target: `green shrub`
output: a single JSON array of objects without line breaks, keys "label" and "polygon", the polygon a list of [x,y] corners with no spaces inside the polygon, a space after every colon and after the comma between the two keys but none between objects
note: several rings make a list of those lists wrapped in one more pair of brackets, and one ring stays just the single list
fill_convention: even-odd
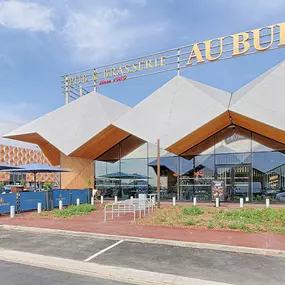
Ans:
[{"label": "green shrub", "polygon": [[247,224],[259,224],[262,219],[263,214],[263,210],[257,209],[234,209],[236,210],[231,210],[225,211],[221,213],[216,214],[214,218],[219,220],[223,220],[234,221],[243,222]]},{"label": "green shrub", "polygon": [[215,225],[213,223],[209,222],[207,227],[209,228],[207,229],[211,229],[215,228]]},{"label": "green shrub", "polygon": [[48,190],[52,189],[53,185],[53,183],[49,182],[45,182],[43,185],[43,189],[46,190]]},{"label": "green shrub", "polygon": [[186,215],[190,215],[194,216],[199,215],[201,215],[205,212],[200,208],[196,207],[198,206],[193,206],[191,207],[183,208],[182,211],[183,214]]},{"label": "green shrub", "polygon": [[184,222],[184,226],[191,226],[195,225],[195,222],[191,220],[188,220]]},{"label": "green shrub", "polygon": [[263,217],[265,221],[269,221],[274,222],[278,220],[280,215],[280,212],[277,210],[272,208],[268,208],[263,210]]},{"label": "green shrub", "polygon": [[256,198],[257,201],[261,201],[262,199],[262,198],[258,193],[255,198]]},{"label": "green shrub", "polygon": [[59,217],[69,217],[79,215],[84,215],[92,211],[95,211],[96,209],[93,205],[87,204],[83,204],[79,205],[72,205],[62,209],[63,210],[53,210],[52,213],[54,216]]},{"label": "green shrub", "polygon": [[219,226],[222,228],[225,228],[225,224],[221,222],[220,224],[219,222]]},{"label": "green shrub", "polygon": [[250,231],[250,229],[246,224],[242,223],[230,223],[229,225],[228,223],[228,228],[231,229],[239,229],[245,231]]},{"label": "green shrub", "polygon": [[228,228],[231,229],[239,229],[239,225],[236,223],[230,223],[229,225],[228,223]]},{"label": "green shrub", "polygon": [[161,217],[160,220],[160,222],[166,222],[168,220],[164,217]]},{"label": "green shrub", "polygon": [[283,227],[272,227],[274,228],[269,228],[269,232],[270,231],[274,233],[279,233],[285,235],[285,228]]}]

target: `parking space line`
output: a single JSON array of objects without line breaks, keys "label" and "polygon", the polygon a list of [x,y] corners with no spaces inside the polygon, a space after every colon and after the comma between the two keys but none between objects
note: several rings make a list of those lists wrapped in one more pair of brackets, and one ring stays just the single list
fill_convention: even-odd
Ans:
[{"label": "parking space line", "polygon": [[84,260],[86,262],[88,262],[96,257],[109,250],[122,243],[123,242],[125,241],[123,240],[121,240],[112,245],[100,251]]}]

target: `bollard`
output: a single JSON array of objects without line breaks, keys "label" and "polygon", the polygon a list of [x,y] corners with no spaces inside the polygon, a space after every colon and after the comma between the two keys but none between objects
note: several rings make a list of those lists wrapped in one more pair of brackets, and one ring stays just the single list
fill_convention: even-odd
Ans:
[{"label": "bollard", "polygon": [[216,198],[216,205],[214,206],[219,207],[219,198]]},{"label": "bollard", "polygon": [[94,197],[91,197],[91,205],[94,205]]},{"label": "bollard", "polygon": [[193,205],[196,206],[197,204],[197,198],[195,196],[193,199]]},{"label": "bollard", "polygon": [[77,206],[80,205],[80,198],[77,198],[76,201]]},{"label": "bollard", "polygon": [[118,197],[116,195],[115,197],[115,203],[119,202],[118,201]]},{"label": "bollard", "polygon": [[62,210],[63,208],[63,203],[61,199],[59,202],[59,210]]},{"label": "bollard", "polygon": [[104,200],[104,198],[105,197],[101,196],[101,204],[103,204]]},{"label": "bollard", "polygon": [[270,206],[270,199],[267,198],[266,201],[266,208],[269,208]]},{"label": "bollard", "polygon": [[133,200],[133,196],[131,196],[130,199]]},{"label": "bollard", "polygon": [[154,194],[153,196],[153,200],[154,206],[156,203],[156,199]]},{"label": "bollard", "polygon": [[249,197],[246,197],[246,202],[249,202]]},{"label": "bollard", "polygon": [[42,204],[39,202],[37,205],[37,211],[39,215],[42,211]]},{"label": "bollard", "polygon": [[176,206],[176,197],[173,197],[173,206]]},{"label": "bollard", "polygon": [[242,198],[240,198],[240,208],[243,208],[244,206],[244,199]]},{"label": "bollard", "polygon": [[13,218],[15,217],[15,206],[10,206],[10,217]]}]

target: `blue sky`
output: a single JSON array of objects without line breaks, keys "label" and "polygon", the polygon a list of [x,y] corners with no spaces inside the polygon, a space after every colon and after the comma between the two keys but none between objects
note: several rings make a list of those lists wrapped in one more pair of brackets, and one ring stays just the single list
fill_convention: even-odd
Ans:
[{"label": "blue sky", "polygon": [[[241,0],[237,1],[221,0],[99,0],[18,0],[0,1],[0,81],[1,85],[0,96],[0,135],[57,108],[64,104],[64,98],[60,88],[60,78],[62,74],[80,70],[115,61],[222,36],[273,24],[284,21],[285,0]],[[268,69],[285,59],[285,48],[276,51],[188,68],[181,74],[191,78],[227,91],[233,92]],[[128,105],[133,106],[149,95],[160,86],[176,74],[170,73],[143,78],[100,88],[99,92]]]}]

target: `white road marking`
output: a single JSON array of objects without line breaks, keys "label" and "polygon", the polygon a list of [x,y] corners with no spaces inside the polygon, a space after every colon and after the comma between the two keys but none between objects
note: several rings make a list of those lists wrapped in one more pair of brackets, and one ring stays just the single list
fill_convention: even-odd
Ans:
[{"label": "white road marking", "polygon": [[84,260],[86,262],[88,262],[96,257],[109,250],[122,243],[123,242],[125,241],[123,240],[121,240],[112,245],[100,251]]}]

